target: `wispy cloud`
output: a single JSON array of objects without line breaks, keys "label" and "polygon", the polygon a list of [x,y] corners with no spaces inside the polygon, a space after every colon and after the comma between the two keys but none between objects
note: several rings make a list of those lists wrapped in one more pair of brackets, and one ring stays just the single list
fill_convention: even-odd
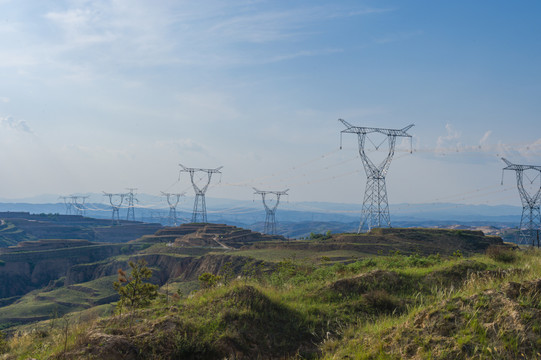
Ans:
[{"label": "wispy cloud", "polygon": [[495,149],[499,156],[507,157],[513,159],[521,159],[531,161],[535,159],[537,162],[541,155],[541,137],[535,141],[527,143],[515,144],[508,144],[501,142],[495,145]]},{"label": "wispy cloud", "polygon": [[423,147],[415,146],[415,152],[421,153],[432,153],[440,156],[445,155],[461,155],[462,160],[466,154],[468,157],[468,162],[478,162],[487,156],[496,158],[507,157],[523,161],[538,159],[541,155],[541,137],[533,142],[517,143],[491,142],[492,130],[486,130],[477,143],[469,143],[463,139],[461,132],[455,129],[451,124],[446,124],[446,135],[438,136],[436,148]]},{"label": "wispy cloud", "polygon": [[484,146],[488,144],[488,141],[493,131],[489,130],[487,131],[486,131],[482,138],[481,138],[479,142],[480,146]]},{"label": "wispy cloud", "polygon": [[436,152],[446,152],[451,147],[459,148],[463,145],[457,141],[461,136],[460,132],[456,131],[451,124],[446,124],[445,128],[446,130],[446,135],[438,137],[437,141]]},{"label": "wispy cloud", "polygon": [[[244,64],[248,62],[265,63],[270,58],[259,51],[251,53],[249,49],[250,45],[297,41],[318,35],[313,30],[316,23],[332,19],[359,16],[393,11],[394,9],[346,7],[341,7],[330,4],[325,6],[311,5],[284,8],[267,2],[241,1],[224,2],[216,1],[202,3],[172,2],[158,4],[138,1],[118,0],[114,2],[99,1],[85,2],[68,2],[68,7],[44,13],[43,19],[59,31],[51,33],[57,37],[48,46],[54,57],[69,61],[75,59],[77,63],[86,63],[92,65],[114,64],[128,66],[150,66],[163,64],[218,65]],[[302,56],[316,56],[328,54],[340,49],[308,48],[273,58],[272,62],[287,60]],[[249,48],[231,49],[230,44],[245,44]],[[88,57],[84,55],[86,49],[92,49],[97,56]]]},{"label": "wispy cloud", "polygon": [[28,124],[23,120],[17,120],[12,117],[0,117],[0,127],[7,129],[14,130],[18,132],[24,133],[33,134],[33,132]]}]

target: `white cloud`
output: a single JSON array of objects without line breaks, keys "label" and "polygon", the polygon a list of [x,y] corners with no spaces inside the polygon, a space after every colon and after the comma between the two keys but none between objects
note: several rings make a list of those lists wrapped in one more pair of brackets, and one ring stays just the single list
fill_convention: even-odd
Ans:
[{"label": "white cloud", "polygon": [[15,131],[23,133],[33,134],[33,132],[27,123],[23,120],[17,120],[12,117],[0,117],[0,126],[5,129],[15,130]]},{"label": "white cloud", "polygon": [[[466,144],[462,142],[462,134],[456,130],[450,124],[446,124],[446,130],[447,134],[444,136],[439,136],[437,140],[437,145],[435,149],[416,147],[415,152],[422,153],[434,153],[438,155],[448,155],[452,154],[459,155],[468,155],[467,157],[461,156],[462,161],[468,158],[467,162],[473,163],[486,161],[486,156],[497,158],[505,157],[510,159],[514,159],[518,162],[529,162],[541,158],[541,138],[532,142],[511,144],[500,141],[496,143],[490,143],[490,139],[492,135],[492,130],[487,130],[480,139],[477,144]],[[451,160],[448,156],[446,160]],[[472,154],[478,154],[473,157]]]},{"label": "white cloud", "polygon": [[[106,64],[110,66],[143,66],[163,64],[220,65],[236,65],[250,63],[267,63],[269,57],[259,52],[252,52],[250,48],[232,50],[227,44],[263,44],[280,41],[290,42],[316,35],[309,27],[316,22],[343,17],[361,16],[395,10],[391,9],[375,9],[341,8],[337,5],[290,7],[285,10],[273,4],[241,1],[232,2],[208,1],[203,4],[194,2],[151,3],[143,1],[118,0],[113,2],[100,1],[72,2],[64,9],[46,12],[43,18],[60,31],[60,38],[47,44],[53,58],[59,61],[90,64],[97,67]],[[283,61],[302,56],[318,56],[341,50],[312,48],[274,57],[273,61]],[[85,49],[101,50],[91,57],[85,55]],[[71,57],[76,56],[75,62]]]},{"label": "white cloud", "polygon": [[507,144],[500,142],[495,146],[495,150],[498,152],[498,156],[502,156],[508,158],[513,162],[517,162],[521,159],[520,161],[533,161],[540,162],[538,160],[541,156],[541,137],[535,141],[530,143],[514,144]]},{"label": "white cloud", "polygon": [[9,103],[11,101],[10,98],[6,97],[0,97],[0,102],[5,103]]},{"label": "white cloud", "polygon": [[481,139],[480,138],[479,144],[481,147],[486,145],[488,144],[488,140],[493,131],[489,130],[488,131],[487,130]]},{"label": "white cloud", "polygon": [[457,149],[462,146],[461,143],[456,141],[456,140],[460,139],[461,135],[458,131],[454,130],[451,124],[446,124],[445,128],[447,134],[444,136],[439,136],[437,140],[436,152],[440,152],[447,151],[449,147],[456,147]]}]

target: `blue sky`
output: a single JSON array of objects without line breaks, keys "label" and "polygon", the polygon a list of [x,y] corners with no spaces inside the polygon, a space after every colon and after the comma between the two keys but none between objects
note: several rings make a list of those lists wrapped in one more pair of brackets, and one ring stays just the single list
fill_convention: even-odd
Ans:
[{"label": "blue sky", "polygon": [[414,154],[408,154],[409,144],[401,142],[387,178],[390,203],[418,203],[444,200],[477,204],[520,204],[513,174],[506,174],[504,186],[500,186],[503,155],[515,163],[541,164],[541,101],[541,24],[538,20],[541,4],[537,1],[217,1],[56,1],[0,0],[0,160],[3,170],[0,179],[0,197],[13,199],[38,195],[120,191],[135,186],[140,192],[191,191],[187,176],[178,180],[179,162],[189,167],[213,168],[224,165],[222,181],[209,189],[208,196],[252,200],[252,185],[265,190],[290,189],[290,200],[361,203],[366,179],[357,153],[355,136],[344,136],[344,149],[339,151],[340,117],[357,126],[400,128],[412,123]]}]

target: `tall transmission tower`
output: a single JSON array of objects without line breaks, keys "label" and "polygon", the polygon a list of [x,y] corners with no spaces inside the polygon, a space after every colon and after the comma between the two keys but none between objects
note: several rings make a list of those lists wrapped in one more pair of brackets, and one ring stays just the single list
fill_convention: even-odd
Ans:
[{"label": "tall transmission tower", "polygon": [[[412,136],[405,132],[415,125],[412,124],[401,129],[391,129],[360,127],[354,126],[342,119],[338,119],[346,126],[346,129],[341,131],[341,143],[340,148],[342,148],[342,133],[353,133],[358,135],[359,152],[367,178],[367,182],[364,197],[360,223],[358,231],[360,233],[366,224],[368,231],[375,227],[391,227],[391,226],[385,178],[395,151],[396,137],[409,137],[411,142]],[[377,147],[370,139],[368,134],[378,133],[386,136],[388,145],[388,153],[381,163],[376,166],[368,156],[365,151],[366,140],[368,139],[374,146],[377,150],[384,142],[380,143]]]},{"label": "tall transmission tower", "polygon": [[59,196],[59,199],[62,199],[65,205],[66,209],[66,215],[71,215],[72,213],[72,207],[73,205],[70,196]]},{"label": "tall transmission tower", "polygon": [[[192,218],[192,223],[200,222],[207,223],[207,216],[205,198],[205,194],[210,184],[213,173],[221,173],[222,166],[214,169],[187,168],[180,163],[181,168],[180,172],[186,172],[190,174],[192,184],[195,194],[195,198],[193,211]],[[195,173],[200,173],[202,172],[207,174],[207,180],[205,185],[201,186],[197,185],[194,177]]]},{"label": "tall transmission tower", "polygon": [[135,192],[138,188],[126,188],[129,192],[124,195],[127,199],[127,215],[126,219],[128,220],[135,221],[135,211],[134,213],[135,206],[134,202],[138,202],[138,200],[135,196]]},{"label": "tall transmission tower", "polygon": [[[503,183],[503,170],[514,170],[516,173],[517,183],[517,187],[520,195],[523,208],[522,213],[519,231],[519,244],[532,244],[533,247],[539,231],[541,228],[541,216],[540,212],[541,196],[541,166],[529,165],[522,165],[514,164],[504,158],[501,159],[508,165],[502,169],[502,185]],[[540,188],[533,194],[529,193],[524,186],[524,172],[528,170],[532,170],[540,172],[533,180],[529,180],[532,184],[536,179],[540,178]]]},{"label": "tall transmission tower", "polygon": [[84,207],[85,200],[90,196],[84,196],[71,195],[67,196],[61,196],[58,198],[62,199],[66,207],[66,215],[79,215],[84,216],[85,206]]},{"label": "tall transmission tower", "polygon": [[104,191],[104,196],[108,196],[112,209],[112,225],[120,224],[119,210],[122,205],[124,198],[127,195],[123,193],[116,194],[110,193],[105,193]]},{"label": "tall transmission tower", "polygon": [[85,212],[85,201],[90,197],[88,196],[80,196],[72,195],[70,196],[72,208],[75,209],[75,215],[79,215],[84,216]]},{"label": "tall transmission tower", "polygon": [[[280,201],[280,197],[283,195],[288,195],[287,192],[289,189],[282,191],[262,191],[254,188],[254,194],[258,194],[262,196],[262,201],[266,212],[266,216],[264,228],[264,233],[269,234],[276,234],[276,221],[275,216],[276,210]],[[266,196],[269,195],[275,195],[276,200],[274,204],[268,204]]]},{"label": "tall transmission tower", "polygon": [[161,192],[162,196],[165,196],[167,200],[169,207],[170,211],[169,209],[168,225],[171,226],[177,226],[177,221],[176,208],[179,202],[180,198],[180,197],[185,195],[185,193],[171,193]]}]

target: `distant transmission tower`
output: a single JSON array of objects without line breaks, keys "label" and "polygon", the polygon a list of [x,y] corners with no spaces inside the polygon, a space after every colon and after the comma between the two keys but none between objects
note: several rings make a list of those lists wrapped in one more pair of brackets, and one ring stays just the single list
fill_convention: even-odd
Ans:
[{"label": "distant transmission tower", "polygon": [[[358,135],[359,151],[363,164],[367,178],[367,183],[363,203],[360,225],[358,231],[360,233],[365,225],[367,225],[368,231],[375,227],[391,227],[389,210],[385,178],[395,151],[396,137],[413,137],[405,132],[415,125],[412,124],[400,130],[390,129],[361,127],[357,127],[350,124],[343,119],[339,119],[347,128],[341,131],[341,143],[342,143],[342,133],[354,133]],[[388,148],[388,153],[385,159],[377,166],[370,160],[365,152],[365,143],[367,139],[372,142],[367,136],[372,133],[379,133],[387,136]],[[376,151],[383,143],[375,147]]]},{"label": "distant transmission tower", "polygon": [[70,196],[59,196],[59,199],[62,199],[65,205],[66,209],[66,215],[71,215],[72,211],[72,207],[73,205]]},{"label": "distant transmission tower", "polygon": [[[120,224],[119,210],[122,205],[124,198],[127,195],[123,193],[121,194],[105,193],[104,191],[104,195],[109,197],[110,202],[112,209],[112,225],[119,224]],[[117,198],[116,202],[115,198]]]},{"label": "distant transmission tower", "polygon": [[177,226],[177,223],[176,208],[179,202],[180,198],[180,197],[184,195],[184,193],[169,193],[161,192],[161,194],[167,198],[167,200],[170,210],[169,209],[168,225],[171,226]]},{"label": "distant transmission tower", "polygon": [[79,215],[84,216],[85,212],[85,200],[90,197],[88,196],[81,196],[71,195],[70,197],[73,210],[74,208],[75,210],[75,215]]},{"label": "distant transmission tower", "polygon": [[135,206],[134,202],[138,202],[138,200],[135,196],[135,192],[138,188],[127,188],[128,192],[125,196],[127,199],[128,204],[127,205],[127,220],[135,221],[135,211],[134,213]]},{"label": "distant transmission tower", "polygon": [[531,244],[533,246],[541,226],[541,216],[540,212],[541,196],[541,179],[539,188],[533,195],[527,192],[523,185],[524,171],[529,170],[534,170],[540,173],[531,181],[532,185],[537,178],[541,178],[541,166],[527,165],[521,165],[513,164],[503,157],[502,159],[507,165],[502,171],[502,183],[503,185],[503,170],[513,170],[516,172],[517,181],[517,185],[523,207],[519,232],[519,244]]},{"label": "distant transmission tower", "polygon": [[[262,201],[266,212],[266,216],[264,228],[264,233],[269,234],[276,234],[276,221],[275,216],[276,210],[280,201],[280,197],[283,195],[287,195],[287,191],[289,191],[289,189],[282,191],[262,191],[254,188],[254,194],[258,194],[262,196]],[[276,202],[272,206],[267,205],[266,196],[270,194],[276,196]]]},{"label": "distant transmission tower", "polygon": [[[189,173],[194,190],[195,194],[195,198],[193,211],[192,218],[192,223],[200,222],[207,223],[207,216],[205,198],[205,194],[211,181],[212,175],[215,173],[221,173],[220,170],[223,166],[213,169],[187,168],[181,164],[178,164],[183,168],[179,171]],[[200,187],[195,183],[194,174],[197,172],[202,172],[207,173],[207,178],[206,185]]]}]

